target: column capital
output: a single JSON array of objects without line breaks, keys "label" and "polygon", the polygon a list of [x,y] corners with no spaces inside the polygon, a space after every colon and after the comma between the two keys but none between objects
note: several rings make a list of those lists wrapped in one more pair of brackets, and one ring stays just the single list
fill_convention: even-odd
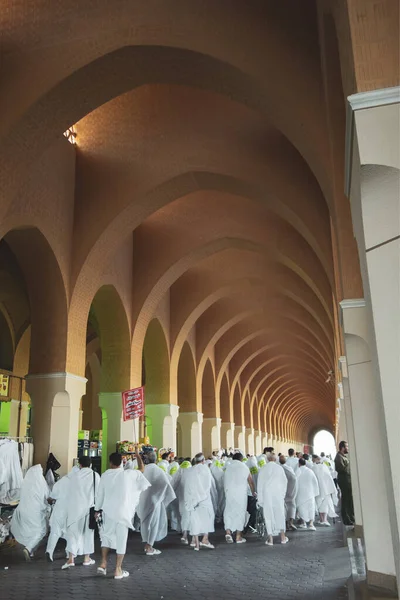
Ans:
[{"label": "column capital", "polygon": [[192,411],[190,412],[180,412],[179,415],[180,417],[187,416],[189,417],[190,416],[194,419],[200,422],[203,422],[203,413],[201,413],[196,411]]},{"label": "column capital", "polygon": [[66,372],[56,372],[52,373],[29,374],[24,378],[28,381],[43,379],[50,379],[71,380],[77,380],[85,383],[87,382],[87,378],[81,376]]},{"label": "column capital", "polygon": [[385,88],[358,93],[348,96],[347,101],[346,123],[345,146],[345,193],[348,197],[350,193],[351,177],[351,171],[353,151],[354,127],[354,118],[357,111],[400,103],[400,86],[395,87]]},{"label": "column capital", "polygon": [[205,417],[207,418],[203,418],[203,423],[207,423],[211,424],[212,423],[218,426],[221,426],[222,424],[222,419],[218,417]]}]

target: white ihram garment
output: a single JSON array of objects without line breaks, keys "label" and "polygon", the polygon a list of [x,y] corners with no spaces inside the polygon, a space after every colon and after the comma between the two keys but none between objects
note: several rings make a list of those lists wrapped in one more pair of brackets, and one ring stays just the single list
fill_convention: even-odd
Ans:
[{"label": "white ihram garment", "polygon": [[23,479],[23,473],[21,469],[18,450],[18,445],[16,441],[4,439],[6,440],[0,440],[0,503],[6,504],[15,502],[19,500]]},{"label": "white ihram garment", "polygon": [[227,465],[224,475],[225,506],[224,515],[224,525],[226,530],[237,531],[243,531],[246,522],[247,510],[248,484],[249,470],[245,464],[237,460],[234,460]]},{"label": "white ihram garment", "polygon": [[157,466],[161,469],[167,474],[169,474],[170,463],[166,460],[160,460],[157,464]]},{"label": "white ihram garment", "polygon": [[292,468],[295,473],[298,468],[298,458],[296,457],[288,457],[286,461],[286,465]]},{"label": "white ihram garment", "polygon": [[326,513],[328,517],[335,518],[337,517],[334,506],[338,505],[338,497],[336,488],[328,468],[325,464],[314,464],[314,472],[318,480],[319,494],[316,498],[316,506],[319,513]]},{"label": "white ihram garment", "polygon": [[315,518],[316,506],[315,498],[319,495],[318,481],[312,469],[311,469],[306,466],[300,466],[296,473],[298,486],[296,497],[296,504],[298,513],[301,519],[307,523]]},{"label": "white ihram garment", "polygon": [[47,531],[47,522],[49,510],[47,501],[49,494],[48,486],[43,476],[43,470],[41,465],[35,465],[28,470],[22,484],[20,492],[20,501],[18,506],[14,512],[11,522],[11,533],[20,544],[26,547],[30,553],[36,548],[45,536]]},{"label": "white ihram garment", "polygon": [[102,525],[99,529],[102,547],[115,549],[118,554],[122,555],[126,553],[126,546],[129,528],[133,529],[133,521],[136,509],[142,492],[150,487],[150,483],[139,470],[131,469],[125,469],[121,467],[107,470],[102,476],[96,496],[95,511],[102,511]]},{"label": "white ihram garment", "polygon": [[210,470],[215,482],[217,494],[217,505],[215,511],[215,515],[217,519],[222,518],[225,506],[224,478],[224,472],[220,462],[218,459],[214,459],[212,464]]},{"label": "white ihram garment", "polygon": [[172,480],[172,485],[176,495],[178,503],[180,518],[181,531],[185,532],[189,531],[190,527],[190,515],[186,507],[184,499],[184,486],[185,480],[187,476],[188,471],[193,467],[188,461],[184,461],[176,474]]},{"label": "white ihram garment", "polygon": [[296,515],[296,506],[297,482],[297,478],[295,473],[292,467],[288,466],[287,463],[280,466],[284,469],[284,472],[287,479],[287,489],[285,497],[285,501],[286,519],[294,519]]},{"label": "white ihram garment", "polygon": [[145,467],[144,475],[151,485],[151,487],[144,491],[141,495],[137,512],[141,522],[141,533],[143,542],[153,546],[154,542],[162,540],[167,535],[168,531],[167,506],[173,501],[176,496],[171,485],[170,477],[160,468],[155,464],[150,464]]},{"label": "white ihram garment", "polygon": [[90,468],[82,468],[70,475],[70,481],[67,511],[67,528],[66,532],[67,546],[66,550],[75,557],[81,555],[88,555],[94,553],[94,530],[89,529],[89,518],[90,508],[94,506],[94,479],[96,487],[96,495],[98,490],[100,481],[100,476]]},{"label": "white ihram garment", "polygon": [[248,458],[246,465],[248,468],[252,477],[254,483],[255,489],[256,491],[257,489],[257,484],[259,471],[257,458],[254,456]]},{"label": "white ihram garment", "polygon": [[187,470],[187,474],[183,481],[184,504],[189,514],[190,525],[189,529],[190,535],[196,535],[207,534],[214,531],[214,523],[215,515],[211,496],[213,484],[215,485],[212,475],[208,466],[204,464],[199,464]]},{"label": "white ihram garment", "polygon": [[[178,496],[169,504],[167,511],[170,522],[171,529],[178,532],[182,531],[181,521],[179,507],[179,503]],[[179,475],[180,468],[178,463],[175,460],[170,466],[169,474],[171,479],[171,484],[174,491],[177,496],[176,490],[177,484],[180,478]]]},{"label": "white ihram garment", "polygon": [[50,534],[48,538],[46,551],[49,555],[50,559],[53,560],[54,551],[59,539],[62,538],[66,539],[67,519],[67,511],[69,499],[69,490],[70,478],[73,473],[79,471],[79,467],[73,467],[72,471],[55,483],[49,497],[56,501],[53,506],[49,523],[50,525]]},{"label": "white ihram garment", "polygon": [[286,529],[285,514],[285,497],[287,489],[287,479],[284,471],[281,466],[273,462],[269,461],[260,471],[258,479],[258,501],[262,508],[268,536],[275,536]]}]

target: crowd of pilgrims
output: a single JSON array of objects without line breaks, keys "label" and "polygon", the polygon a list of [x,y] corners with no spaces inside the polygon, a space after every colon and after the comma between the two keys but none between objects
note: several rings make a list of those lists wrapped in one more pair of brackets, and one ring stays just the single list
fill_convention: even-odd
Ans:
[{"label": "crowd of pilgrims", "polygon": [[97,567],[97,573],[106,577],[109,549],[116,550],[115,579],[124,579],[130,574],[122,568],[129,530],[140,531],[146,556],[155,556],[161,553],[154,544],[167,536],[169,527],[180,534],[180,542],[196,552],[215,549],[209,537],[215,530],[215,523],[223,523],[226,544],[246,544],[246,534],[256,533],[256,526],[263,518],[267,546],[273,546],[275,536],[283,544],[289,543],[287,532],[298,528],[315,532],[315,517],[319,515],[318,526],[330,527],[329,518],[336,518],[335,507],[338,501],[334,461],[324,455],[310,457],[289,449],[288,457],[275,455],[272,448],[266,448],[260,456],[243,456],[240,451],[216,451],[207,461],[201,452],[192,459],[175,458],[167,452],[160,457],[154,451],[143,454],[137,451],[133,458],[125,463],[119,453],[110,454],[109,468],[101,477],[92,470],[90,457],[81,457],[70,473],[48,486],[41,465],[30,467],[23,481],[19,504],[14,513],[11,524],[11,534],[23,547],[27,561],[50,530],[46,551],[50,560],[60,539],[66,540],[66,560],[61,569],[66,570],[74,567],[76,557],[83,556],[83,566],[90,567],[96,563],[91,556],[94,552],[94,532],[98,528],[101,544],[101,562]]}]

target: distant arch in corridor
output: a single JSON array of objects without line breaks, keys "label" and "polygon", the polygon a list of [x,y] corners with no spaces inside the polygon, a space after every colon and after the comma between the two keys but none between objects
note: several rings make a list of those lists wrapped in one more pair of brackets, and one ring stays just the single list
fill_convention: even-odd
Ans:
[{"label": "distant arch in corridor", "polygon": [[322,451],[327,455],[331,455],[334,459],[336,452],[336,444],[335,439],[331,432],[322,429],[315,434],[313,440],[313,453],[320,455]]}]

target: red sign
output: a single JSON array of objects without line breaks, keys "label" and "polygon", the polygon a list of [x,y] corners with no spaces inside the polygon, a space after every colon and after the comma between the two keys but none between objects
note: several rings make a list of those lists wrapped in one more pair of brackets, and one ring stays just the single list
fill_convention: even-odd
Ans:
[{"label": "red sign", "polygon": [[130,390],[126,391],[122,393],[123,419],[125,421],[133,419],[138,418],[144,415],[144,387],[140,387]]}]

